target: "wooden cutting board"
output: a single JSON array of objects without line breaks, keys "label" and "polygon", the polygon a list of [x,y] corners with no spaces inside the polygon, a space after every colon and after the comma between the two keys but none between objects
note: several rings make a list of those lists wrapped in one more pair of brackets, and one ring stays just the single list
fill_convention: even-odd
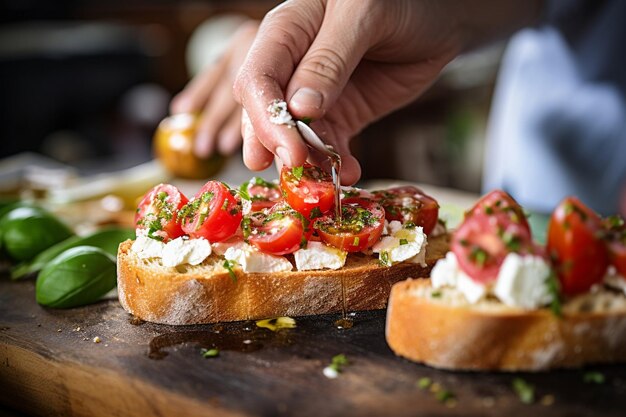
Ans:
[{"label": "wooden cutting board", "polygon": [[[68,310],[52,310],[39,307],[34,300],[33,281],[11,282],[3,277],[0,285],[0,403],[27,413],[47,415],[112,416],[188,416],[211,415],[223,416],[282,415],[315,416],[415,415],[558,416],[623,416],[626,409],[626,366],[594,367],[589,369],[535,374],[454,373],[435,370],[395,357],[384,341],[385,312],[378,311],[355,314],[353,328],[341,330],[334,327],[336,315],[297,319],[297,328],[274,332],[256,327],[255,322],[179,327],[134,322],[114,299],[86,307]],[[535,386],[537,402],[531,405],[521,403],[511,386],[516,376]],[[337,379],[327,379],[321,372],[339,352],[345,354],[351,363]],[[417,387],[418,381],[427,377],[455,395],[455,402],[439,403],[436,393]],[[607,381],[602,384],[590,384],[583,381],[584,374],[590,370],[603,373]],[[199,350],[213,346],[221,348],[218,358],[204,359]]]}]

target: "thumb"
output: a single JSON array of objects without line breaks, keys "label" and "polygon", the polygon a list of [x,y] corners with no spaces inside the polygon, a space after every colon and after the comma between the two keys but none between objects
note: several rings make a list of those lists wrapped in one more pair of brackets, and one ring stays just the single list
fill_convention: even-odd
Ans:
[{"label": "thumb", "polygon": [[334,104],[369,47],[369,36],[365,30],[359,30],[361,25],[356,25],[354,13],[348,17],[346,7],[342,7],[341,2],[329,2],[322,25],[313,43],[299,63],[290,80],[286,90],[286,95],[289,99],[289,110],[297,118],[320,119]]}]

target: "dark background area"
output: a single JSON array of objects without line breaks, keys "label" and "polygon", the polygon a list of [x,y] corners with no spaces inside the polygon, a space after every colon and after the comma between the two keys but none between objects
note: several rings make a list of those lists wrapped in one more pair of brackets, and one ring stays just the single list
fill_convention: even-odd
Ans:
[{"label": "dark background area", "polygon": [[[225,13],[236,13],[259,19],[278,2],[261,0],[201,1],[88,1],[2,0],[0,4],[0,115],[0,158],[28,151],[37,152],[86,171],[96,165],[107,169],[130,166],[150,159],[152,135],[159,121],[166,116],[169,99],[184,87],[189,78],[185,62],[186,45],[194,30],[207,19]],[[488,50],[459,60],[450,65],[440,80],[421,100],[372,125],[353,141],[354,151],[363,164],[363,179],[396,178],[477,191],[480,186],[484,127],[500,51]]]}]

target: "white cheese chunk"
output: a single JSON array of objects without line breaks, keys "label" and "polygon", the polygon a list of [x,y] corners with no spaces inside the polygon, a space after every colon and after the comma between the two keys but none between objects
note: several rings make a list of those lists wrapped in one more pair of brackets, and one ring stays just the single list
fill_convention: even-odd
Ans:
[{"label": "white cheese chunk", "polygon": [[162,262],[164,266],[172,267],[184,264],[197,265],[199,264],[211,254],[211,245],[205,238],[197,238],[191,239],[180,237],[168,242],[165,246],[162,253]]},{"label": "white cheese chunk", "polygon": [[270,104],[267,109],[270,115],[270,122],[279,125],[286,125],[289,127],[295,126],[295,122],[292,116],[289,112],[287,108],[287,103],[283,100],[274,99]]},{"label": "white cheese chunk", "polygon": [[374,253],[379,253],[379,257],[383,263],[396,263],[406,261],[417,263],[426,266],[425,260],[426,236],[423,232],[422,227],[404,228],[399,221],[391,221],[388,226],[389,235],[384,237],[372,247]]},{"label": "white cheese chunk", "polygon": [[241,242],[227,248],[224,254],[225,259],[236,262],[246,273],[273,272],[291,271],[294,267],[289,260],[282,256],[276,256],[260,252],[250,245]]},{"label": "white cheese chunk", "polygon": [[552,297],[547,284],[547,280],[550,274],[550,268],[547,264],[541,257],[529,255],[524,256],[514,253],[509,253],[501,266],[493,292],[503,303],[512,306],[520,307],[526,309],[534,309],[546,305],[552,301]]},{"label": "white cheese chunk", "polygon": [[488,293],[488,287],[476,281],[470,277],[461,270],[459,270],[457,276],[457,289],[464,295],[468,302],[474,304],[484,298]]},{"label": "white cheese chunk", "polygon": [[329,269],[335,270],[344,266],[347,258],[347,252],[341,250],[333,247],[328,246],[321,242],[309,241],[307,247],[294,252],[296,267],[299,271]]},{"label": "white cheese chunk", "polygon": [[165,244],[158,240],[147,237],[147,235],[143,234],[137,234],[136,240],[132,243],[131,249],[138,257],[142,259],[155,258],[160,258],[162,254]]},{"label": "white cheese chunk", "polygon": [[607,269],[607,271],[604,277],[604,283],[608,286],[615,289],[620,290],[626,293],[626,277],[621,276],[617,271],[614,266],[610,265]]},{"label": "white cheese chunk", "polygon": [[445,258],[439,259],[431,271],[431,283],[434,288],[451,287],[457,287],[457,277],[459,270],[456,255],[450,251],[446,253]]}]

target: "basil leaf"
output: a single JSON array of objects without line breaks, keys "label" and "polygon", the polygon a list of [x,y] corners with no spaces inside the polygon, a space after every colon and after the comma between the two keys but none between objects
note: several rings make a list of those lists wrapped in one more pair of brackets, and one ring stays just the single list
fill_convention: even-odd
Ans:
[{"label": "basil leaf", "polygon": [[41,270],[47,263],[60,254],[68,249],[78,246],[93,246],[101,249],[113,256],[116,256],[119,244],[126,240],[135,238],[135,233],[133,229],[113,227],[102,229],[84,237],[78,236],[73,236],[39,253],[32,261],[19,265],[11,270],[11,279],[18,279]]},{"label": "basil leaf", "polygon": [[36,284],[36,299],[39,304],[55,308],[70,308],[90,304],[95,302],[116,286],[116,266],[115,259],[101,249],[90,246],[78,246],[65,251],[46,265],[39,274]]},{"label": "basil leaf", "polygon": [[20,261],[25,261],[33,258],[42,251],[59,242],[64,240],[73,235],[73,233],[66,225],[56,218],[42,209],[31,207],[19,207],[12,210],[3,217],[0,222],[0,234],[2,241],[2,246],[6,252],[13,260]]}]

